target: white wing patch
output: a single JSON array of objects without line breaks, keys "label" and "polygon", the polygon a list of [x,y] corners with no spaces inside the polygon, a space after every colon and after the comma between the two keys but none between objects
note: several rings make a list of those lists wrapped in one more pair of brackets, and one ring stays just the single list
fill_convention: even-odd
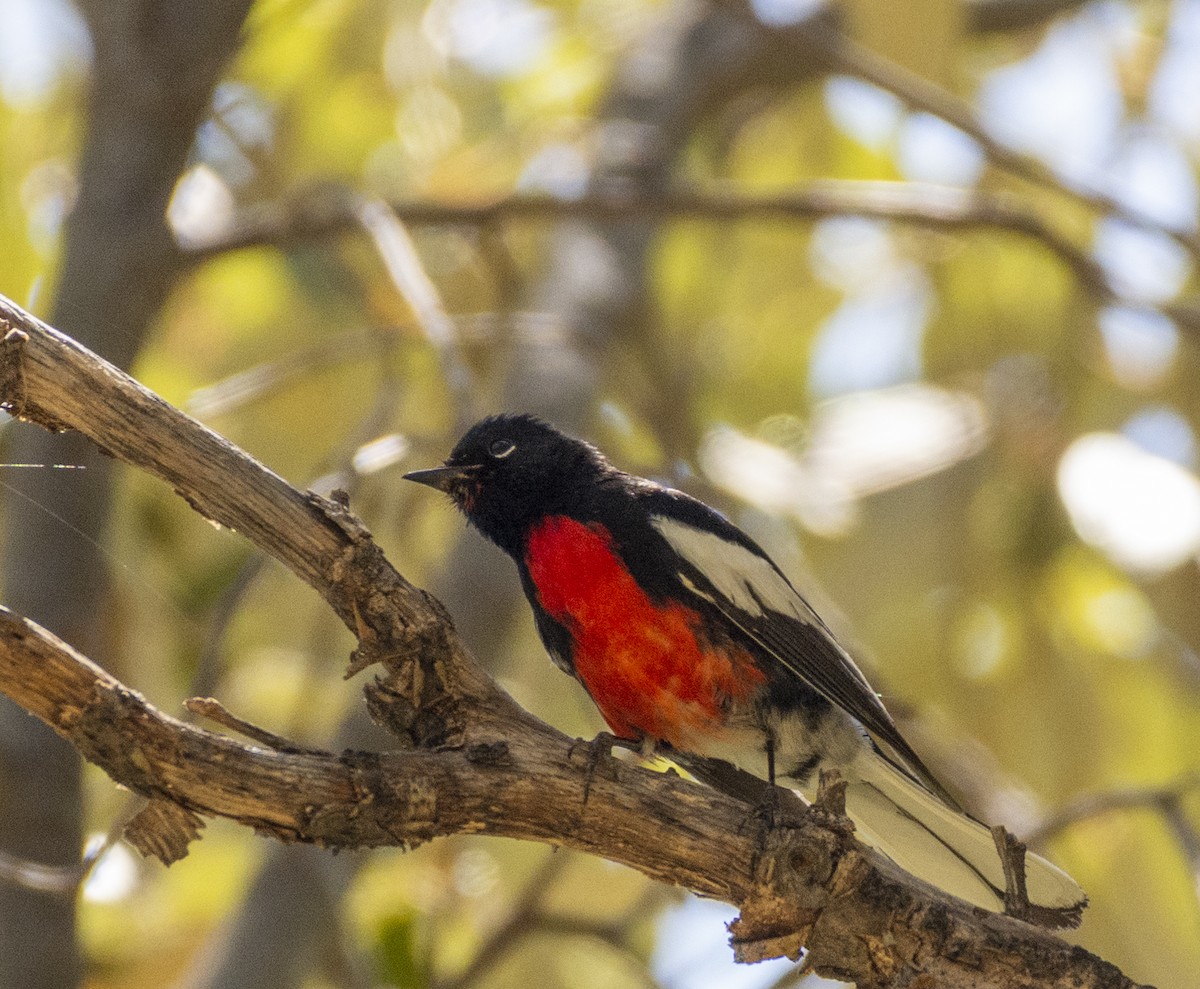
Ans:
[{"label": "white wing patch", "polygon": [[[651,522],[677,553],[694,566],[709,580],[717,591],[739,608],[753,616],[763,615],[764,607],[811,624],[815,615],[786,580],[770,562],[738,544],[730,542],[717,535],[661,515],[652,515]],[[681,573],[681,578],[691,590],[704,597],[708,597]]]}]

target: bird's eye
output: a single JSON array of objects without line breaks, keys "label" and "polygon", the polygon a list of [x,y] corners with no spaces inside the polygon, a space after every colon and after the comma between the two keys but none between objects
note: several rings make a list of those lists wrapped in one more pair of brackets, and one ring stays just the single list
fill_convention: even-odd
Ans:
[{"label": "bird's eye", "polygon": [[496,439],[489,446],[489,452],[494,458],[499,459],[505,458],[516,450],[516,444],[507,439]]}]

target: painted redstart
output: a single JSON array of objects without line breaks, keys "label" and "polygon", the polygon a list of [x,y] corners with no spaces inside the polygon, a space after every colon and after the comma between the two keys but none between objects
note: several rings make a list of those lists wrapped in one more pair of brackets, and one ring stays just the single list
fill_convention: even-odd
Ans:
[{"label": "painted redstart", "polygon": [[[960,811],[900,733],[874,690],[826,625],[756,543],[716,511],[686,494],[618,470],[596,449],[528,415],[501,415],[482,420],[464,435],[442,467],[408,473],[406,478],[446,492],[474,526],[515,560],[541,639],[555,663],[582,683],[616,737],[655,747],[705,782],[722,787],[721,765],[730,764],[763,780],[778,781],[811,796],[820,769],[835,769],[847,783],[846,807],[860,837],[905,869],[954,895],[990,910],[1004,909],[1005,871],[990,830]],[[1032,853],[1025,861],[1029,916],[1051,926],[1077,925],[1086,896],[1068,874]]]}]

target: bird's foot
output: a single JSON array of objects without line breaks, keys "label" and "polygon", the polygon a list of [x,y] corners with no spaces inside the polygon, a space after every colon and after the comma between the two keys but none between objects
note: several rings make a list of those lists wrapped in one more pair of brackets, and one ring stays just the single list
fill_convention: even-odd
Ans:
[{"label": "bird's foot", "polygon": [[584,780],[583,803],[586,805],[597,768],[604,760],[612,758],[614,748],[618,747],[639,752],[644,751],[645,742],[618,737],[607,731],[602,731],[589,741],[577,739],[573,742],[568,753],[568,758],[573,757],[578,747],[586,748],[586,760]]},{"label": "bird's foot", "polygon": [[798,793],[782,785],[770,785],[765,784],[751,808],[746,824],[754,831],[754,851],[751,858],[751,873],[756,876],[761,865],[770,855],[781,839],[779,832],[784,829],[795,828],[811,808]]},{"label": "bird's foot", "polygon": [[773,785],[767,785],[762,790],[757,800],[752,806],[751,815],[759,830],[763,832],[774,830],[779,822],[782,804],[782,791],[780,787]]}]

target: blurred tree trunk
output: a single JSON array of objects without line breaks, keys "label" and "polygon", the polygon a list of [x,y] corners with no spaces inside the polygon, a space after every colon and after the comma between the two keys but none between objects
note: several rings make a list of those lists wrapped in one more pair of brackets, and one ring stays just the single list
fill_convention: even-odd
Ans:
[{"label": "blurred tree trunk", "polygon": [[[95,58],[77,200],[67,226],[52,322],[120,366],[130,366],[174,278],[178,257],[163,214],[220,70],[232,52],[251,0],[220,0],[196,5],[187,0],[91,0],[81,5],[91,27]],[[103,559],[78,533],[100,540],[109,508],[113,475],[110,461],[76,436],[55,437],[38,428],[15,426],[7,456],[17,462],[87,464],[87,472],[31,471],[11,484],[27,497],[6,499],[4,522],[4,591],[6,604],[38,621],[100,661],[109,659],[108,630],[102,618],[106,583]],[[79,760],[69,746],[6,699],[0,697],[0,851],[36,863],[69,866],[79,861],[82,825]],[[63,989],[79,982],[82,964],[75,941],[74,899],[0,884],[0,989]]]}]

